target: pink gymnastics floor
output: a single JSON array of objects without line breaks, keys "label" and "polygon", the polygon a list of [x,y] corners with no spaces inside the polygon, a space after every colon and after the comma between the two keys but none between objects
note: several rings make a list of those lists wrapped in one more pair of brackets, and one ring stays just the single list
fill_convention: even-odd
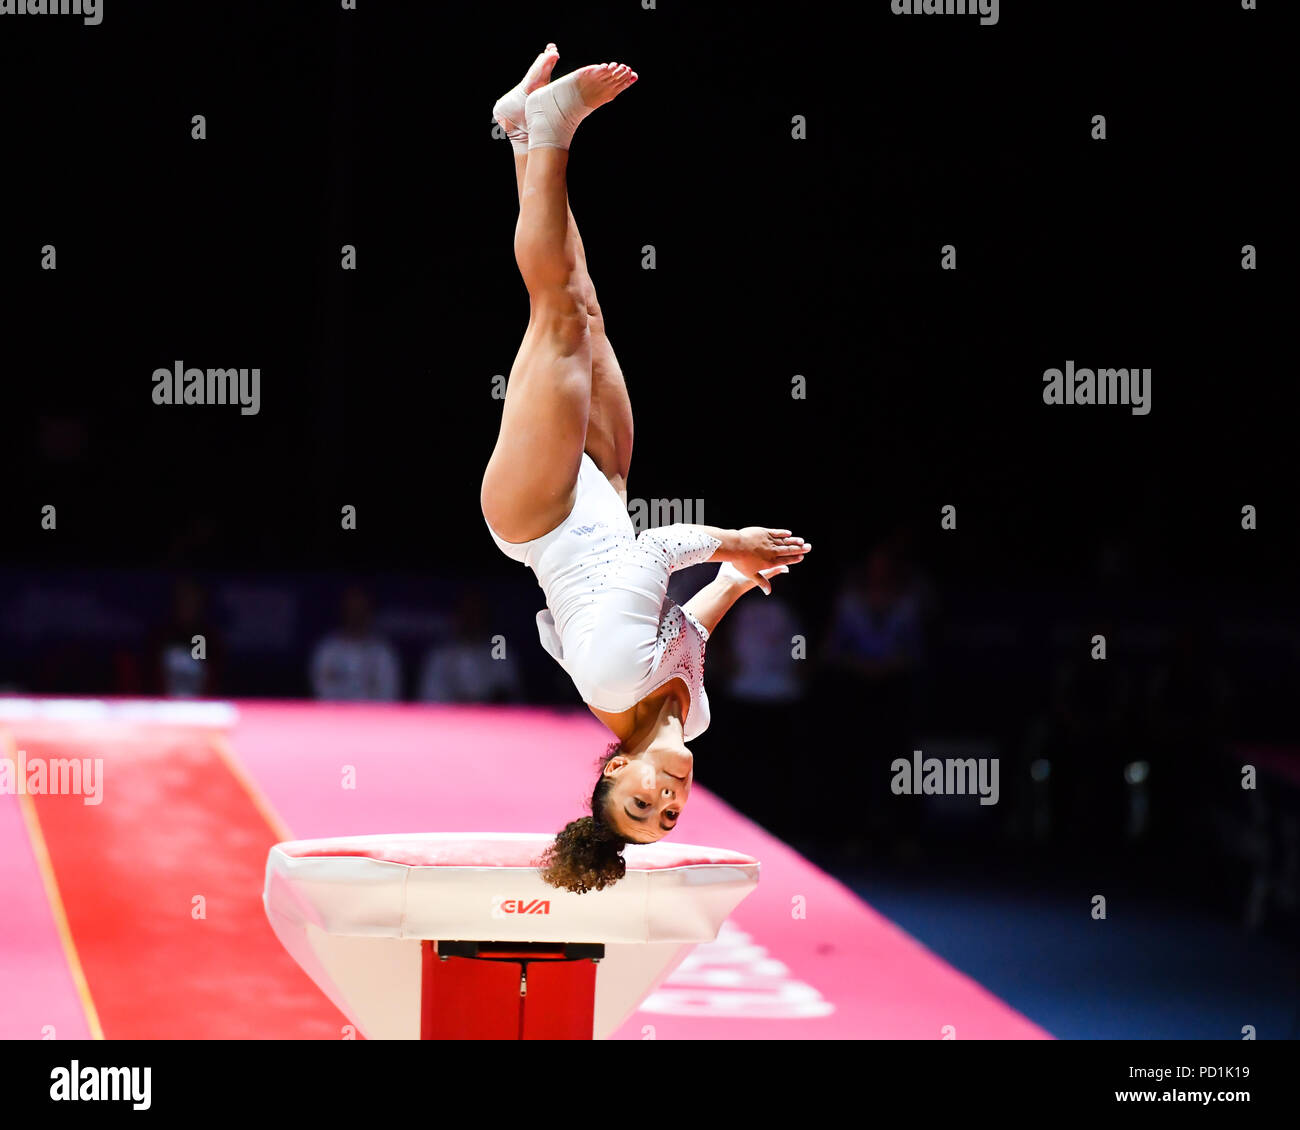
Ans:
[{"label": "pink gymnastics floor", "polygon": [[[17,796],[0,789],[0,890],[7,912],[0,922],[0,1038],[148,1037],[337,1038],[345,1021],[278,946],[261,911],[260,862],[277,839],[420,831],[554,831],[579,813],[607,734],[591,717],[527,708],[380,706],[250,702],[185,706],[106,701],[73,710],[56,700],[0,699],[0,758],[94,758],[102,762],[102,803],[66,796]],[[760,886],[738,909],[716,943],[698,949],[619,1031],[616,1039],[1046,1038],[1048,1034],[926,949],[800,855],[697,785],[675,839],[750,853],[763,863]],[[197,963],[204,971],[202,983],[187,981]],[[191,911],[195,896],[203,896],[204,917]]]}]

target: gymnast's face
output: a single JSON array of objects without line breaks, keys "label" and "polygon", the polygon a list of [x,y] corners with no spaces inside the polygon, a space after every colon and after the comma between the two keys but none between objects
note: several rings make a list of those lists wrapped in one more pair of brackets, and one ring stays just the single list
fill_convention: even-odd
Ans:
[{"label": "gymnast's face", "polygon": [[683,746],[660,745],[649,747],[633,758],[619,753],[607,763],[603,772],[614,781],[607,803],[606,818],[628,841],[645,843],[657,841],[674,828],[689,796],[693,777],[693,755]]}]

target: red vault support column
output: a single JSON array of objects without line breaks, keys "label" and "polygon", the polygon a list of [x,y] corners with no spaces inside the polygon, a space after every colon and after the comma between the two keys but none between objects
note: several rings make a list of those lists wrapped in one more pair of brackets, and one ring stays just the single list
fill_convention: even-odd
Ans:
[{"label": "red vault support column", "polygon": [[603,955],[603,945],[558,945],[551,943],[428,941],[422,943],[421,1039],[565,1039],[588,1040],[593,1039],[596,963]]}]

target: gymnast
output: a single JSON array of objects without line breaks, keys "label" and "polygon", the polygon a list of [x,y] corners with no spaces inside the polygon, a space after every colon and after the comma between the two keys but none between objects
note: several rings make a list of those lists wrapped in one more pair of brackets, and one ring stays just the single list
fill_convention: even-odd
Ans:
[{"label": "gymnast", "polygon": [[[503,553],[533,569],[547,602],[536,618],[542,645],[572,679],[584,702],[617,739],[600,758],[600,772],[590,800],[591,815],[569,822],[538,862],[542,877],[556,887],[580,893],[604,888],[624,876],[623,846],[656,841],[673,829],[690,795],[694,761],[686,744],[709,726],[709,709],[702,678],[705,643],[727,610],[750,588],[770,594],[772,578],[800,561],[812,547],[788,530],[753,527],[736,530],[681,523],[635,533],[627,508],[627,484],[634,433],[630,401],[586,265],[584,247],[568,202],[566,172],[572,135],[583,118],[636,83],[638,75],[624,64],[587,66],[550,82],[559,52],[550,43],[519,84],[497,102],[492,113],[512,143],[520,207],[513,250],[530,298],[530,320],[510,373],[498,438],[482,479],[481,506],[489,531]],[[721,562],[717,577],[682,607],[667,598],[668,576],[677,569],[706,562]]]}]

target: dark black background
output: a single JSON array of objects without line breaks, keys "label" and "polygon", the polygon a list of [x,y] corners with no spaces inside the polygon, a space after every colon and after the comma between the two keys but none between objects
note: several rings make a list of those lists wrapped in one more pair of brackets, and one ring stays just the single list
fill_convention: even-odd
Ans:
[{"label": "dark black background", "polygon": [[[417,574],[433,594],[467,580],[501,582],[537,604],[531,579],[494,549],[479,514],[479,480],[500,419],[492,378],[509,370],[528,312],[511,253],[516,204],[509,145],[492,136],[491,106],[550,38],[561,46],[561,70],[608,59],[631,62],[641,82],[582,126],[570,160],[570,195],[637,416],[632,496],[702,500],[711,525],[788,525],[816,546],[780,591],[805,617],[814,654],[841,582],[874,546],[900,543],[940,599],[916,727],[986,737],[1027,761],[1026,734],[1051,703],[1053,672],[1084,661],[1090,632],[1102,628],[1140,686],[1174,653],[1137,655],[1142,630],[1201,638],[1189,699],[1227,670],[1235,712],[1207,742],[1221,754],[1241,742],[1294,743],[1296,512],[1292,357],[1282,288],[1294,250],[1282,223],[1288,141],[1281,29],[1238,3],[1004,2],[996,27],[969,17],[893,17],[885,0],[849,5],[587,2],[472,5],[320,2],[109,3],[102,27],[43,16],[0,20],[0,264],[5,487],[0,494],[1,562],[22,570],[280,571],[369,578],[382,606],[385,575]],[[261,413],[153,405],[151,373],[174,363],[262,369]],[[1043,405],[1042,372],[1065,364],[1152,369],[1152,412]],[[804,741],[817,752],[867,745],[882,764],[912,746],[856,714],[854,693],[824,684]],[[223,694],[302,694],[305,655],[232,672]],[[789,755],[745,744],[723,707],[706,739],[719,759]],[[107,692],[107,677],[55,674],[29,684],[15,663],[17,685],[58,692]],[[529,686],[533,700],[578,704],[551,666]],[[1102,745],[1120,759],[1142,754],[1143,721]],[[799,813],[725,793],[778,830]],[[529,611],[510,624],[537,664]],[[40,530],[40,506],[58,504],[58,533]],[[359,271],[340,270],[341,245],[357,246]],[[58,271],[40,270],[42,244],[58,246]],[[1259,247],[1259,270],[1240,269],[1245,243]],[[208,141],[190,139],[193,114],[207,115]],[[340,530],[342,505],[358,507],[358,530]],[[940,270],[940,247],[952,243],[960,269]],[[958,530],[939,529],[943,505],[957,506]],[[1240,528],[1245,504],[1258,508],[1258,530]],[[1107,116],[1108,140],[1090,138],[1096,113]],[[807,378],[807,399],[790,398],[793,375]],[[643,245],[655,245],[657,270],[641,269]],[[791,138],[792,116],[806,117],[807,140]]]},{"label": "dark black background", "polygon": [[[386,568],[514,574],[481,529],[476,487],[501,411],[490,378],[508,371],[527,313],[511,250],[515,205],[507,143],[491,138],[490,105],[548,37],[561,44],[561,69],[614,57],[642,74],[636,91],[586,124],[572,160],[571,196],[637,413],[632,495],[705,499],[711,522],[789,524],[816,543],[801,585],[827,585],[836,566],[898,526],[913,527],[936,576],[1033,585],[1077,582],[1108,538],[1128,545],[1137,583],[1191,587],[1211,607],[1226,588],[1286,585],[1295,556],[1290,362],[1282,347],[1281,92],[1268,16],[1234,4],[1005,4],[994,28],[970,18],[892,17],[886,5],[748,5],[619,2],[464,6],[390,3],[161,4],[108,2],[102,27],[46,17],[8,18],[0,29],[1,137],[6,155],[0,228],[7,475],[0,526],[8,560],[45,564]],[[197,366],[261,366],[262,413],[155,407],[150,373],[179,359]],[[1065,363],[1153,368],[1153,413],[1043,406],[1040,373]],[[79,459],[43,456],[42,427],[70,416],[89,427]],[[39,506],[60,502],[58,541],[39,531]],[[338,530],[342,503],[359,506],[360,536]],[[958,505],[959,534],[941,535],[937,509]],[[358,246],[359,271],[338,270],[341,244]],[[1244,242],[1260,247],[1260,270],[1239,270]],[[1242,504],[1259,507],[1259,532],[1240,531]],[[44,242],[58,245],[58,272],[38,269]],[[209,141],[190,140],[191,114],[208,116]],[[958,272],[938,269],[942,244],[957,245]],[[1090,141],[1091,114],[1107,115],[1109,140]],[[791,140],[791,115],[807,116],[808,140]],[[808,377],[807,401],[789,398],[794,373]],[[645,243],[656,245],[658,270],[640,269]]]}]

